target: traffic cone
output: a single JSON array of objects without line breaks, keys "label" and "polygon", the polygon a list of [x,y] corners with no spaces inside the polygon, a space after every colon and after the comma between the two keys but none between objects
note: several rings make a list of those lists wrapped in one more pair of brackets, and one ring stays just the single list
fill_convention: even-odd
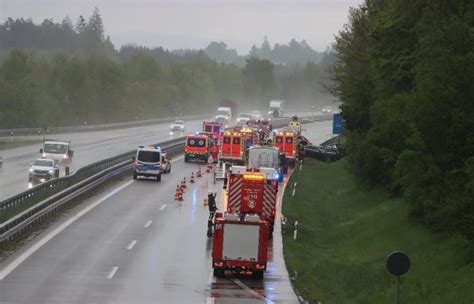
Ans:
[{"label": "traffic cone", "polygon": [[201,168],[200,166],[196,175],[198,177],[202,177]]},{"label": "traffic cone", "polygon": [[178,196],[178,201],[183,201],[183,197],[181,191]]},{"label": "traffic cone", "polygon": [[203,205],[206,206],[208,205],[208,201],[207,198],[204,198]]},{"label": "traffic cone", "polygon": [[187,186],[186,182],[186,178],[184,177],[183,181],[182,184],[183,182],[183,187],[186,188]]},{"label": "traffic cone", "polygon": [[193,171],[190,179],[190,183],[194,183],[195,182],[194,179],[194,174]]},{"label": "traffic cone", "polygon": [[206,169],[206,172],[209,173],[212,167],[209,165],[208,165]]},{"label": "traffic cone", "polygon": [[175,200],[179,200],[180,192],[181,194],[181,189],[179,185],[178,184],[176,189],[175,196]]}]

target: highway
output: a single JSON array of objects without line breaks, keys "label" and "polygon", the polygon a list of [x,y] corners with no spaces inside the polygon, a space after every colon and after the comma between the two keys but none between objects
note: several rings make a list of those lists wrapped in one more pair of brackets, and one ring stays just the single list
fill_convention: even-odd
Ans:
[{"label": "highway", "polygon": [[[46,137],[50,139],[71,140],[74,155],[70,167],[72,171],[91,163],[132,150],[141,144],[149,144],[156,143],[182,135],[178,133],[171,135],[169,131],[169,124],[156,125],[130,128],[95,132],[77,133],[53,135]],[[29,166],[35,159],[40,157],[39,150],[42,146],[39,142],[38,144],[25,146],[8,150],[0,151],[0,155],[3,156],[3,168],[0,168],[0,200],[8,198],[25,190],[30,186],[28,182],[28,174]],[[196,131],[201,129],[202,120],[196,120],[187,122],[187,132]],[[60,175],[64,176],[64,167],[62,164]]]},{"label": "highway", "polygon": [[[186,163],[179,156],[173,160],[173,173],[164,176],[161,183],[143,180],[135,181],[128,177],[84,202],[0,264],[0,303],[207,303],[298,303],[291,286],[282,256],[281,238],[277,224],[271,252],[271,261],[264,280],[260,282],[231,277],[214,280],[211,270],[211,242],[206,236],[208,210],[202,203],[209,190],[219,192],[218,202],[222,203],[221,183],[214,185],[211,176],[206,174],[195,183],[189,185],[184,197],[184,202],[175,202],[173,196],[176,185],[185,175],[188,179],[199,165]],[[330,121],[305,125],[307,137],[316,144],[331,136]]]}]

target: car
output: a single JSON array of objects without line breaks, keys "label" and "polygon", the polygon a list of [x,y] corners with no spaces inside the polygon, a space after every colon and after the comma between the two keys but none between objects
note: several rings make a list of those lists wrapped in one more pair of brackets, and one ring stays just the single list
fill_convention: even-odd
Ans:
[{"label": "car", "polygon": [[332,113],[332,110],[330,106],[326,106],[322,108],[322,113]]},{"label": "car", "polygon": [[185,124],[183,120],[175,120],[170,126],[170,131],[184,131],[185,129]]},{"label": "car", "polygon": [[261,120],[263,117],[261,113],[262,112],[256,111],[252,111],[250,114],[251,120],[258,121],[256,120]]},{"label": "car", "polygon": [[237,118],[236,123],[238,126],[242,126],[246,124],[251,118],[251,117],[250,113],[240,113],[239,117]]},{"label": "car", "polygon": [[29,174],[29,183],[35,180],[44,181],[50,180],[50,179],[59,177],[59,168],[57,164],[54,159],[42,158],[36,160],[30,165]]}]

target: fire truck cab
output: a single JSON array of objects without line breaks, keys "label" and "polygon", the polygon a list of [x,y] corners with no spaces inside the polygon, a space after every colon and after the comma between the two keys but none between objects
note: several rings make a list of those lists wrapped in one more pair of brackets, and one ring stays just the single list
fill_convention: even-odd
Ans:
[{"label": "fire truck cab", "polygon": [[257,215],[247,214],[225,213],[218,213],[216,216],[213,244],[212,257],[213,272],[215,277],[222,277],[227,269],[236,273],[251,273],[255,279],[263,279],[263,274],[267,267],[268,253],[268,224]]},{"label": "fire truck cab", "polygon": [[243,135],[245,140],[245,149],[249,149],[251,146],[258,145],[260,142],[260,133],[259,133],[257,128],[245,127],[240,130],[240,131]]},{"label": "fire truck cab", "polygon": [[273,145],[278,148],[283,152],[285,156],[290,162],[295,163],[297,154],[297,144],[298,142],[297,137],[297,133],[286,129],[282,129],[274,133]]},{"label": "fire truck cab", "polygon": [[223,133],[220,148],[219,155],[219,159],[223,161],[228,161],[234,163],[241,164],[245,163],[246,158],[245,143],[245,138],[244,134],[238,131],[227,131]]},{"label": "fire truck cab", "polygon": [[186,137],[185,145],[184,149],[185,151],[184,162],[193,161],[200,161],[208,163],[210,157],[212,152],[213,140],[211,135],[199,133],[194,133],[196,134],[191,134]]}]

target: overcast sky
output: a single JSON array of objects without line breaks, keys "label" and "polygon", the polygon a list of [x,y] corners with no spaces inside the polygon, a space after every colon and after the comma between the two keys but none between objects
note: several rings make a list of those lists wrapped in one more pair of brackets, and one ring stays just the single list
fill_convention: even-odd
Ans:
[{"label": "overcast sky", "polygon": [[67,14],[75,23],[79,15],[90,16],[95,6],[99,8],[104,21],[106,32],[117,47],[130,42],[150,46],[162,46],[169,49],[184,48],[204,48],[212,41],[225,41],[229,48],[236,48],[240,54],[247,53],[252,44],[260,45],[265,35],[269,37],[270,43],[286,43],[294,37],[299,41],[305,39],[314,49],[323,50],[333,41],[333,36],[347,21],[348,7],[359,5],[363,0],[208,0],[0,0],[0,18],[2,22],[8,17],[31,17],[36,23],[50,17],[59,22]]}]

